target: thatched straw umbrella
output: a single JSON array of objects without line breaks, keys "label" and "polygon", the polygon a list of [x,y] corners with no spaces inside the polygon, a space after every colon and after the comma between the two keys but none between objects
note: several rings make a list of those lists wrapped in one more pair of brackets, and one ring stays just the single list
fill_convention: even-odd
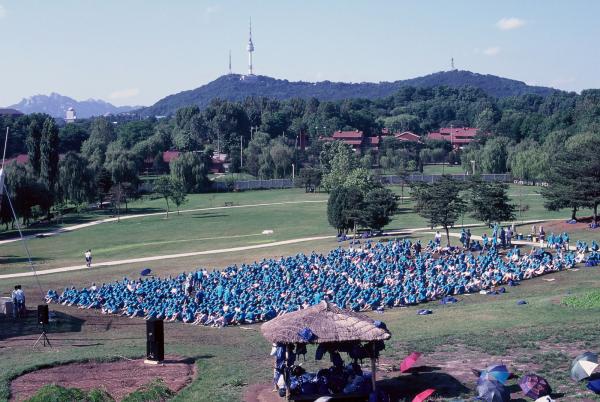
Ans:
[{"label": "thatched straw umbrella", "polygon": [[[342,309],[335,305],[326,301],[322,302],[308,308],[284,314],[263,324],[261,330],[264,337],[273,343],[289,344],[308,343],[365,342],[385,341],[391,337],[390,331],[377,325],[374,320],[364,315],[348,310]],[[308,342],[300,336],[299,332],[306,328],[310,329],[315,336],[314,340]],[[371,358],[373,390],[375,389],[376,375],[375,359]]]}]

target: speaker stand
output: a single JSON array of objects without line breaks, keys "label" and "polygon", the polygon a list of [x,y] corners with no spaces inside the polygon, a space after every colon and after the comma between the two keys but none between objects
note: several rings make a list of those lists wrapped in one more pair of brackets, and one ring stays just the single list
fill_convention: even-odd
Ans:
[{"label": "speaker stand", "polygon": [[33,347],[36,347],[39,342],[42,341],[42,345],[45,347],[47,346],[52,347],[52,346],[45,330],[45,329],[44,325],[42,328],[42,332],[38,338],[33,345]]}]

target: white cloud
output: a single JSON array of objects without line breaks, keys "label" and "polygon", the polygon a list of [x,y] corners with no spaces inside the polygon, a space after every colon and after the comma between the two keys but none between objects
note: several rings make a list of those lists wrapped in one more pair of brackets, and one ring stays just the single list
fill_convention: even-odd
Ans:
[{"label": "white cloud", "polygon": [[499,54],[501,49],[498,47],[489,47],[484,50],[483,49],[483,54],[487,55],[488,56],[495,56]]},{"label": "white cloud", "polygon": [[6,15],[6,10],[4,6],[2,5],[0,5],[0,19],[4,18]]},{"label": "white cloud", "polygon": [[128,89],[118,90],[111,93],[109,96],[112,99],[125,99],[137,96],[140,92],[141,91],[137,88],[130,88]]},{"label": "white cloud", "polygon": [[526,24],[525,20],[520,19],[515,17],[511,17],[509,18],[503,18],[499,20],[496,24],[497,27],[502,30],[511,30],[516,29],[522,27]]},{"label": "white cloud", "polygon": [[219,11],[219,5],[210,5],[205,8],[203,14],[203,19],[206,21],[210,20],[211,16]]}]

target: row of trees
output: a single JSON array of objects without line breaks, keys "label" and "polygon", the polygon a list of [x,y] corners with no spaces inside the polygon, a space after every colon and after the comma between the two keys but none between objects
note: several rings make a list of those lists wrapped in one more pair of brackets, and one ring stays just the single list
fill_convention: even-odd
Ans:
[{"label": "row of trees", "polygon": [[441,180],[430,184],[421,182],[413,183],[411,187],[411,193],[414,200],[414,209],[417,213],[428,221],[431,227],[441,226],[446,234],[448,247],[450,243],[449,229],[466,213],[470,213],[472,217],[489,225],[494,222],[509,221],[515,219],[515,206],[509,203],[509,198],[507,194],[508,185],[500,182],[483,182],[476,177],[469,182],[457,182],[449,176],[442,176]]},{"label": "row of trees", "polygon": [[[544,145],[551,135],[563,135],[568,137],[581,132],[597,132],[600,122],[597,111],[600,106],[600,90],[587,90],[580,94],[557,92],[547,96],[527,95],[499,99],[488,96],[480,89],[435,87],[431,88],[403,88],[394,95],[377,100],[353,99],[332,102],[313,99],[300,99],[280,100],[252,97],[240,102],[231,102],[215,99],[202,111],[196,105],[182,108],[169,118],[128,121],[123,117],[111,117],[112,122],[117,122],[109,137],[87,141],[97,127],[93,120],[85,120],[63,126],[58,133],[58,147],[61,154],[71,151],[84,152],[83,146],[86,141],[85,153],[94,163],[102,163],[101,156],[110,142],[117,141],[122,148],[130,150],[143,160],[150,158],[161,164],[157,154],[165,150],[175,148],[181,151],[205,151],[207,147],[234,155],[240,155],[240,141],[245,149],[254,137],[253,133],[263,133],[270,139],[281,138],[281,145],[296,149],[300,134],[308,136],[311,144],[339,129],[359,129],[370,135],[378,134],[383,127],[396,131],[410,130],[419,134],[425,134],[442,126],[471,126],[493,134],[492,138],[500,137],[505,142],[485,149],[487,138],[481,138],[481,149],[472,148],[479,153],[494,153],[509,148],[505,155],[525,152]],[[459,155],[451,151],[446,144],[426,144],[425,150],[397,150],[367,156],[383,166],[396,166],[413,161],[411,168],[419,169],[419,163],[438,162],[445,160],[458,161]],[[0,127],[10,126],[12,135],[7,154],[11,156],[28,151],[27,140],[31,115],[18,118],[0,117]],[[471,159],[476,161],[482,172],[512,169],[523,157],[478,161],[476,157],[461,158],[469,169]],[[311,154],[298,156],[298,163],[310,162]],[[283,170],[263,169],[264,174],[281,175]],[[247,168],[259,174],[257,169],[249,164]],[[396,148],[395,144],[383,148]]]}]

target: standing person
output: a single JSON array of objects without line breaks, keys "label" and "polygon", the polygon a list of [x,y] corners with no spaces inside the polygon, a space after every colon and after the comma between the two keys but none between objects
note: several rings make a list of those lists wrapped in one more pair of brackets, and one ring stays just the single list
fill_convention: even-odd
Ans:
[{"label": "standing person", "polygon": [[545,234],[545,232],[543,226],[540,226],[539,233],[540,247],[543,248],[544,248]]},{"label": "standing person", "polygon": [[471,245],[471,234],[470,229],[467,229],[466,236],[466,248],[469,249],[470,249]]},{"label": "standing person", "polygon": [[25,317],[26,313],[25,299],[25,295],[20,285],[16,285],[12,295],[14,306],[15,316],[16,318]]},{"label": "standing person", "polygon": [[441,235],[439,231],[440,230],[436,231],[435,236],[435,242],[438,247],[441,243]]},{"label": "standing person", "polygon": [[92,256],[91,249],[88,249],[84,254],[86,262],[86,265],[89,269],[91,266],[92,260]]},{"label": "standing person", "polygon": [[506,232],[503,226],[500,231],[500,238],[501,246],[503,249],[506,248]]},{"label": "standing person", "polygon": [[18,289],[18,285],[16,285],[15,284],[14,289],[11,294],[12,303],[13,313],[13,318],[17,318],[18,316],[17,302],[16,297],[16,293]]},{"label": "standing person", "polygon": [[514,228],[514,226],[513,224],[513,228],[507,228],[506,234],[506,238],[507,244],[509,247],[512,246],[512,240]]}]

